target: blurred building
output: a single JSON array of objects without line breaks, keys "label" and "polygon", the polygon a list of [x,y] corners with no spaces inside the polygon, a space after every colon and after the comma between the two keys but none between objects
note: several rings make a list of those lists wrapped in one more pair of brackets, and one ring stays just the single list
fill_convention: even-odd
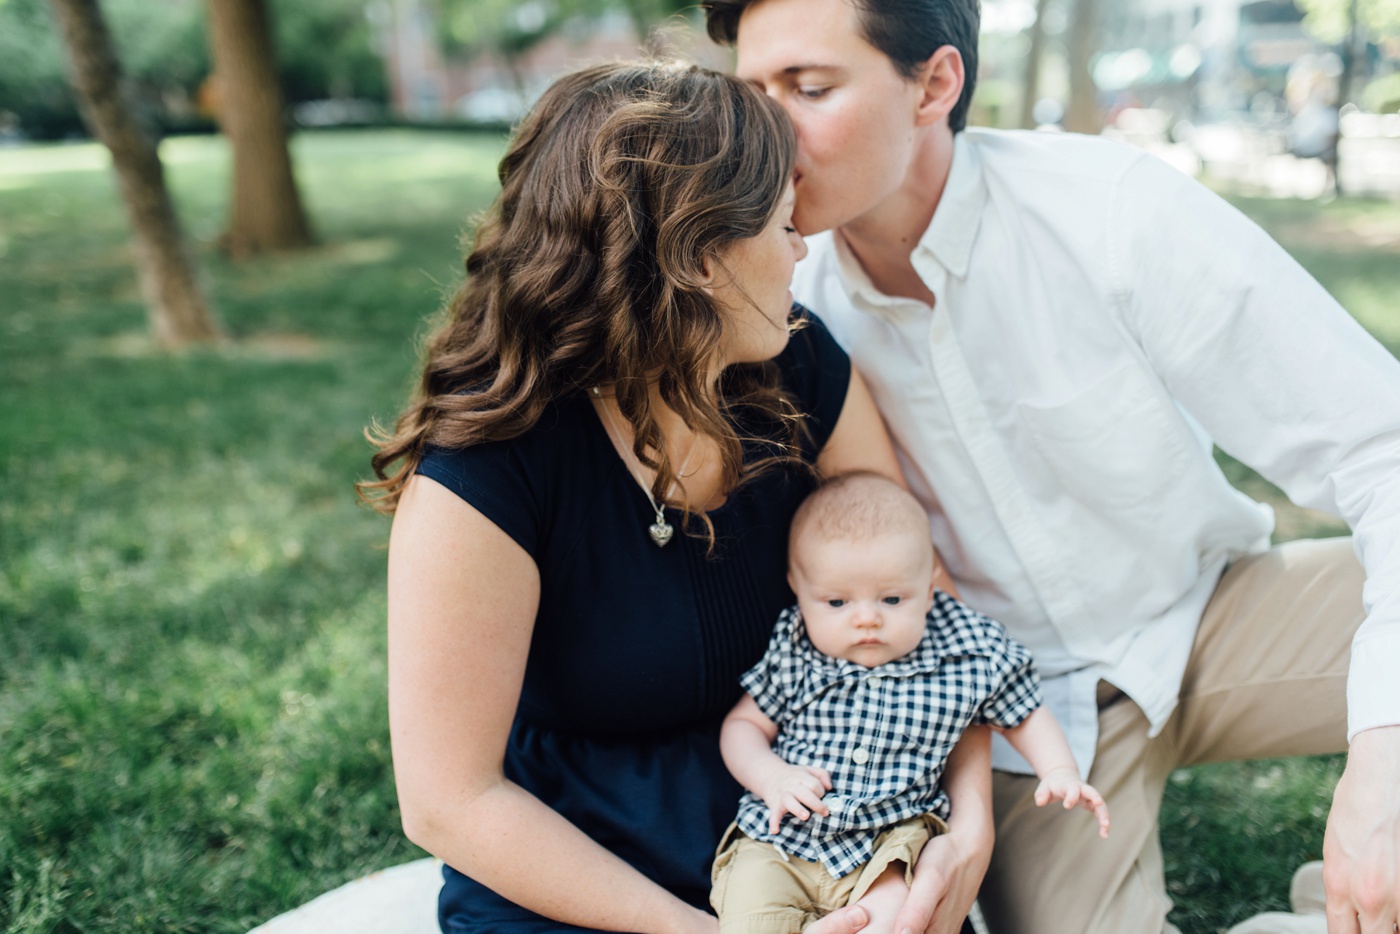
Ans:
[{"label": "blurred building", "polygon": [[[609,10],[600,15],[567,20],[524,48],[504,49],[485,44],[470,48],[454,47],[441,19],[441,5],[431,0],[377,0],[368,8],[389,79],[391,111],[398,117],[415,121],[513,122],[553,78],[569,69],[586,63],[637,57],[646,49],[662,45],[693,58],[724,68],[724,53],[683,23],[667,23],[661,32],[642,37],[632,19],[621,10]],[[537,29],[546,14],[541,2],[514,4],[501,15],[512,17],[521,35]]]},{"label": "blurred building", "polygon": [[1298,60],[1325,55],[1332,50],[1303,30],[1303,14],[1291,0],[1125,0],[1105,11],[1101,49],[1092,73],[1110,111],[1134,104],[1167,110],[1177,118],[1211,122],[1230,115],[1253,114],[1264,120],[1282,116],[1289,70]]}]

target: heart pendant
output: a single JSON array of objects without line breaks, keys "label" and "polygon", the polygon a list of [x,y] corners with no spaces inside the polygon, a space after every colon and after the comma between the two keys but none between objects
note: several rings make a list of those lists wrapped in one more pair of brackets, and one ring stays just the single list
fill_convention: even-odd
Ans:
[{"label": "heart pendant", "polygon": [[648,527],[648,531],[654,543],[659,547],[665,546],[671,539],[673,535],[673,528],[669,523],[659,520]]}]

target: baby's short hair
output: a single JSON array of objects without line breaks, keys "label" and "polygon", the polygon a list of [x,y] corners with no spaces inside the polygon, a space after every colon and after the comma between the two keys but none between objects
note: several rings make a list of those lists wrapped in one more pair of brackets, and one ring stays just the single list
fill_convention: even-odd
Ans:
[{"label": "baby's short hair", "polygon": [[790,553],[794,553],[797,545],[805,537],[815,535],[827,540],[865,541],[882,534],[909,532],[931,543],[929,519],[922,506],[909,492],[883,475],[868,471],[858,471],[834,476],[823,483],[798,507],[790,528]]}]

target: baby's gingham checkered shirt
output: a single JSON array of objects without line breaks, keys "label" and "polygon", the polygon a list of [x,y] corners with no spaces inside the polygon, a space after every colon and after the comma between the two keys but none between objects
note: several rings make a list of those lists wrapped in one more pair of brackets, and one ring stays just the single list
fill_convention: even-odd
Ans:
[{"label": "baby's gingham checkered shirt", "polygon": [[737,826],[753,839],[774,844],[782,851],[822,864],[837,879],[869,861],[879,833],[897,823],[930,812],[947,819],[950,803],[940,784],[948,754],[969,725],[986,724],[1009,728],[1020,724],[1041,702],[1039,685],[1028,650],[1010,638],[1001,625],[938,591],[920,644],[911,654],[873,668],[826,656],[812,646],[796,605],[780,614],[764,658],[740,678],[743,686],[780,730],[773,750],[788,763],[819,767],[829,771],[834,786],[822,799],[831,812],[828,818],[815,813],[805,822],[786,814],[776,835],[768,833],[769,808],[752,792],[740,799]]}]

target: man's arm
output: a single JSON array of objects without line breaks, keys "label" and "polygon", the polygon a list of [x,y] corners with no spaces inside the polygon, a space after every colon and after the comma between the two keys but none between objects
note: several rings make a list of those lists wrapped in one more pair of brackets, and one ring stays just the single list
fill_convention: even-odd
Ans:
[{"label": "man's arm", "polygon": [[1111,262],[1124,320],[1173,398],[1183,405],[1221,447],[1279,486],[1295,503],[1341,516],[1350,526],[1367,578],[1362,598],[1368,615],[1354,638],[1348,686],[1348,737],[1353,743],[1329,818],[1325,854],[1329,914],[1351,920],[1334,930],[1370,930],[1369,923],[1390,929],[1400,908],[1400,704],[1400,681],[1393,676],[1400,661],[1400,363],[1347,314],[1328,293],[1266,234],[1203,187],[1146,157],[1124,181]]}]

